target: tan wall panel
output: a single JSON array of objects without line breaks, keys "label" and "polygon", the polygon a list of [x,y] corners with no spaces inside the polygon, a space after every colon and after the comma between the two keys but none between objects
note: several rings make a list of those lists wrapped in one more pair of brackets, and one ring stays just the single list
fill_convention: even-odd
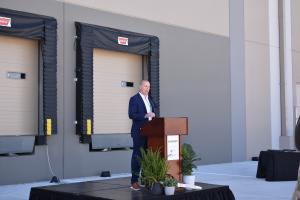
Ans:
[{"label": "tan wall panel", "polygon": [[300,42],[299,38],[300,30],[300,1],[298,0],[291,0],[291,30],[292,50],[300,52]]},{"label": "tan wall panel", "polygon": [[300,52],[294,51],[292,53],[293,72],[293,78],[295,83],[300,83]]},{"label": "tan wall panel", "polygon": [[269,84],[270,80],[269,75],[269,48],[268,46],[251,42],[245,42],[245,64],[246,86],[246,110],[247,148],[247,158],[250,159],[254,156],[257,156],[261,150],[266,150],[271,148],[271,132],[270,123],[271,125],[270,116],[270,104],[269,106],[270,99]]},{"label": "tan wall panel", "polygon": [[112,0],[108,1],[104,0],[64,0],[64,2],[75,4],[105,11],[148,20],[157,22],[191,29],[203,32],[206,32],[229,37],[229,0],[200,0],[194,1],[166,0],[162,1],[160,0],[144,1],[136,0],[126,1]]},{"label": "tan wall panel", "polygon": [[[36,135],[38,132],[38,42],[34,40],[24,39],[14,37],[0,36],[0,98],[0,135]],[[26,74],[26,79],[11,79],[7,78],[7,72],[20,72]]]},{"label": "tan wall panel", "polygon": [[245,0],[244,2],[244,6],[245,28],[245,40],[248,41],[261,43],[265,44],[269,44],[269,32],[268,27],[269,29],[268,8],[268,4],[269,6],[268,0]]},{"label": "tan wall panel", "polygon": [[[94,66],[93,70],[94,98],[94,133],[97,134],[122,133],[130,133],[131,121],[128,117],[128,104],[130,97],[137,93],[139,83],[142,78],[142,56],[132,54],[110,51],[98,49],[94,49]],[[134,82],[134,87],[121,87],[121,81]]]}]

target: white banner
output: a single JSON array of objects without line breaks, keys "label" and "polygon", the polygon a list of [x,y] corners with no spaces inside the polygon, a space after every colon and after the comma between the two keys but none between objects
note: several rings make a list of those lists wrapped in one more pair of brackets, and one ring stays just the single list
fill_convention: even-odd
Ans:
[{"label": "white banner", "polygon": [[167,138],[167,160],[179,160],[179,135],[168,135]]}]

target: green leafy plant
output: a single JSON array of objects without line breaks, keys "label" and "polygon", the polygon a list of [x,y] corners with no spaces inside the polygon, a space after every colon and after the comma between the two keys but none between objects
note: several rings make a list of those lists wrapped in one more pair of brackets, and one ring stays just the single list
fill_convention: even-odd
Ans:
[{"label": "green leafy plant", "polygon": [[176,187],[178,182],[175,178],[169,175],[168,174],[163,182],[163,185],[166,187]]},{"label": "green leafy plant", "polygon": [[201,158],[197,156],[197,155],[190,144],[186,144],[185,142],[182,147],[182,174],[185,175],[192,175],[193,169],[197,168],[197,166],[195,164],[196,161],[201,160]]},{"label": "green leafy plant", "polygon": [[153,151],[150,149],[146,149],[148,150],[141,149],[141,156],[140,160],[142,171],[142,177],[141,177],[147,187],[151,187],[153,183],[157,182],[161,182],[165,179],[168,169],[168,165],[166,159],[165,159],[161,156],[159,148],[158,150]]}]

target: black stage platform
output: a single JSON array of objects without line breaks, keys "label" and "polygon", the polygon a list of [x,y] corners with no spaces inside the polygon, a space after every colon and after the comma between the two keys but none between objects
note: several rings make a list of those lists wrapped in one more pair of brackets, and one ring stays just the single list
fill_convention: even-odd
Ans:
[{"label": "black stage platform", "polygon": [[262,151],[260,152],[258,165],[256,177],[259,178],[264,178],[268,181],[293,181],[297,180],[299,164],[300,162],[300,152],[293,151],[289,150],[269,150],[267,151]]},{"label": "black stage platform", "polygon": [[30,200],[109,200],[113,199],[118,200],[147,200],[158,199],[195,200],[199,199],[204,200],[233,200],[235,199],[233,194],[229,188],[229,186],[225,186],[215,185],[203,183],[196,183],[204,189],[200,190],[190,190],[188,191],[183,189],[176,191],[175,195],[170,196],[160,195],[152,195],[149,191],[144,188],[139,191],[134,191],[130,189],[130,178],[118,178],[116,179],[111,179],[68,184],[63,184],[51,186],[40,187],[32,188],[30,194]]}]

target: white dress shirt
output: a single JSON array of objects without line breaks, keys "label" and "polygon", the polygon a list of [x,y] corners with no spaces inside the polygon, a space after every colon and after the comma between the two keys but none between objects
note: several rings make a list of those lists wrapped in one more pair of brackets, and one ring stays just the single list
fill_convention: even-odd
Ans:
[{"label": "white dress shirt", "polygon": [[[147,112],[148,113],[152,111],[151,105],[149,100],[148,96],[146,96],[142,94],[139,92],[139,93],[142,98],[146,108]],[[149,119],[149,121],[153,119],[151,117],[147,118]]]}]

